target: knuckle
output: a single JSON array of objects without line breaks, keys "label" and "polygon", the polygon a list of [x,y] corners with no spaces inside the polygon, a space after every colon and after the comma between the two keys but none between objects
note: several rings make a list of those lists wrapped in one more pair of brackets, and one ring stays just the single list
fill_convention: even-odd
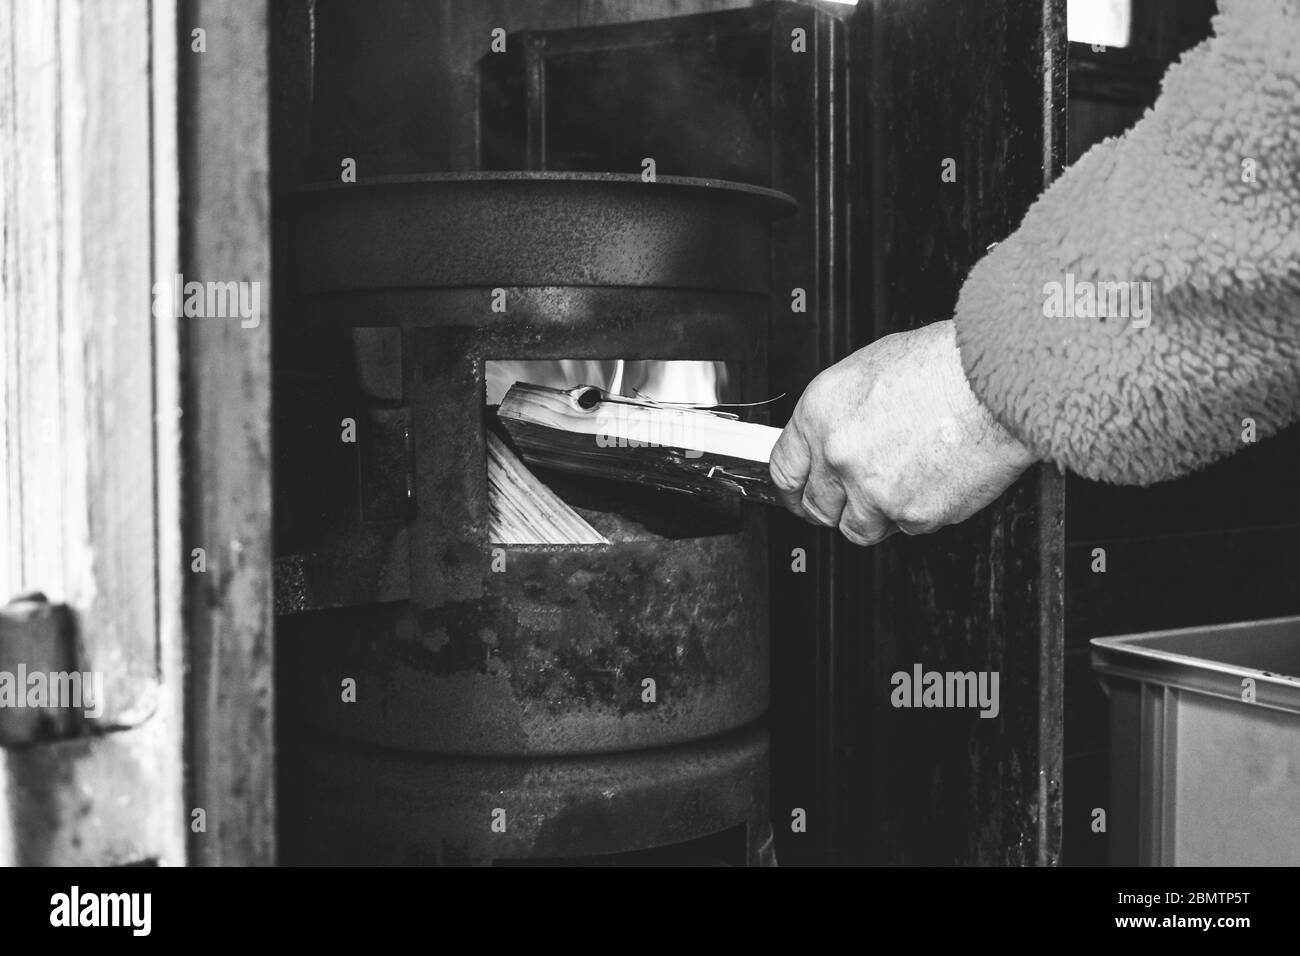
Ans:
[{"label": "knuckle", "polygon": [[837,374],[833,367],[820,373],[807,385],[796,406],[795,416],[801,420],[816,421],[823,420],[841,404],[843,392],[842,384],[837,380]]},{"label": "knuckle", "polygon": [[832,433],[825,442],[823,450],[823,458],[831,468],[837,471],[847,471],[853,462],[855,449],[855,443],[844,431],[839,430]]},{"label": "knuckle", "polygon": [[843,537],[851,543],[855,545],[864,547],[869,546],[873,543],[867,536],[860,533],[850,525],[846,523],[841,523],[839,529]]},{"label": "knuckle", "polygon": [[911,536],[923,535],[932,533],[944,526],[939,522],[914,522],[898,521],[896,523],[900,531],[906,535]]},{"label": "knuckle", "polygon": [[837,368],[833,365],[817,373],[809,383],[805,390],[804,395],[819,399],[836,390],[838,384],[836,380]]},{"label": "knuckle", "polygon": [[925,523],[928,519],[925,509],[914,503],[909,503],[894,510],[893,515],[895,521],[899,523],[905,523],[913,526]]},{"label": "knuckle", "polygon": [[806,493],[802,496],[801,504],[802,508],[813,521],[819,524],[827,526],[834,526],[836,521],[826,516],[823,509],[820,507],[810,494]]},{"label": "knuckle", "polygon": [[847,540],[856,545],[864,547],[874,545],[884,538],[889,525],[888,520],[872,504],[860,500],[850,502],[845,509],[838,524],[838,529]]},{"label": "knuckle", "polygon": [[913,502],[897,510],[893,519],[903,533],[909,535],[927,534],[936,530],[944,524],[935,513],[934,509],[925,505]]},{"label": "knuckle", "polygon": [[879,543],[888,536],[888,530],[885,526],[875,529],[858,526],[846,520],[840,523],[839,528],[840,532],[850,543],[863,547],[869,547]]},{"label": "knuckle", "polygon": [[792,492],[798,490],[803,484],[802,479],[795,477],[785,459],[784,455],[774,453],[769,464],[769,472],[774,484],[782,492]]}]

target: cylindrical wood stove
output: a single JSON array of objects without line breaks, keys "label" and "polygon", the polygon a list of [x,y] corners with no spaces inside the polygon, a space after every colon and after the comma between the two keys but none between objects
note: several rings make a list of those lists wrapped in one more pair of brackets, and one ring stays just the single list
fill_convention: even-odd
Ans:
[{"label": "cylindrical wood stove", "polygon": [[[352,449],[358,515],[325,552],[299,557],[278,587],[292,591],[278,630],[286,768],[283,787],[286,858],[317,862],[475,862],[624,853],[745,827],[742,857],[752,863],[771,851],[766,816],[767,739],[757,724],[768,703],[767,519],[761,508],[711,508],[667,491],[578,488],[613,513],[636,510],[655,519],[632,525],[615,516],[611,544],[514,546],[489,540],[484,370],[490,362],[559,360],[702,361],[726,364],[739,402],[767,398],[769,224],[794,208],[790,198],[770,190],[717,182],[604,174],[495,173],[410,177],[306,189],[295,198],[290,219],[296,321],[307,328],[354,331],[390,382],[367,386]],[[340,443],[336,420],[319,434]]]}]

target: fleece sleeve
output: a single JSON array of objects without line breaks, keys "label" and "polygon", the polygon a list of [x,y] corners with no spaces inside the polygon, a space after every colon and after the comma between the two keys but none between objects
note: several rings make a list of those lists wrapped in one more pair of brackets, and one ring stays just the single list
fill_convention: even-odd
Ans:
[{"label": "fleece sleeve", "polygon": [[1220,0],[1214,37],[1190,51],[1166,73],[1158,101],[1128,133],[1098,144],[1063,174],[1033,205],[1017,230],[976,265],[961,289],[954,322],[964,368],[975,393],[997,418],[1038,456],[1084,476],[1114,483],[1143,485],[1185,474],[1242,447],[1244,436],[1266,437],[1300,418],[1300,0]]}]

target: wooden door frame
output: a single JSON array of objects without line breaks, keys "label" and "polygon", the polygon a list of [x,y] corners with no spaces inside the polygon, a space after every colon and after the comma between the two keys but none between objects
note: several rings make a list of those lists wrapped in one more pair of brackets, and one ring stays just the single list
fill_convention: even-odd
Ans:
[{"label": "wooden door frame", "polygon": [[[185,575],[185,598],[189,656],[187,747],[191,806],[205,810],[206,831],[190,833],[190,861],[202,865],[265,865],[275,863],[274,628],[272,567],[271,360],[270,0],[182,0],[179,6],[180,71],[181,271],[189,280],[260,282],[262,314],[255,328],[231,319],[209,318],[182,322],[185,523],[185,550],[204,547],[207,571]],[[205,52],[193,50],[193,29],[205,30]]]},{"label": "wooden door frame", "polygon": [[180,357],[177,323],[154,319],[151,292],[155,277],[177,272],[179,228],[176,104],[176,5],[168,0],[0,2],[0,106],[7,177],[0,204],[3,227],[3,440],[0,603],[20,592],[39,591],[66,610],[75,669],[102,672],[105,718],[60,739],[34,738],[1,749],[0,864],[87,865],[138,863],[179,864],[186,862],[182,740],[183,708]]}]

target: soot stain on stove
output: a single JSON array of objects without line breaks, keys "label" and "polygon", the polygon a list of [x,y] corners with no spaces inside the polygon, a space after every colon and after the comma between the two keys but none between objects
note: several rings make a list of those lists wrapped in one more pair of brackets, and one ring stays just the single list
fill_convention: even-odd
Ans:
[{"label": "soot stain on stove", "polygon": [[[671,580],[663,580],[660,567],[634,554],[617,563],[600,556],[586,559],[571,555],[529,555],[538,561],[507,585],[477,599],[445,602],[420,614],[420,637],[393,648],[407,667],[442,676],[468,672],[505,675],[519,701],[557,715],[579,709],[610,708],[619,716],[648,713],[690,701],[696,691],[713,686],[726,677],[732,642],[717,639],[718,634],[746,627],[730,607],[740,589],[721,587],[714,576],[679,567]],[[656,680],[656,702],[642,701],[644,677]],[[704,567],[711,563],[706,553],[693,556]]]}]

